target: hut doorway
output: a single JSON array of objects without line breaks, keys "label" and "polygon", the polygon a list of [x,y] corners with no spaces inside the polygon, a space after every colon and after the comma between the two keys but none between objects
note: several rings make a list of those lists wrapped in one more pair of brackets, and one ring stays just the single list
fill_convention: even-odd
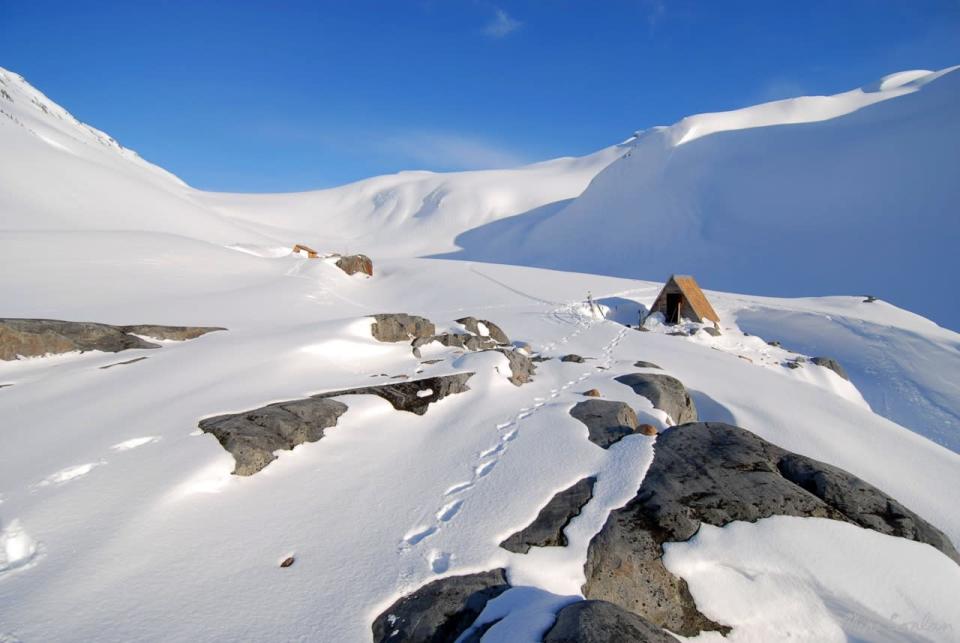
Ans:
[{"label": "hut doorway", "polygon": [[666,298],[666,309],[665,322],[672,324],[680,323],[680,311],[683,300],[682,294],[678,293],[667,293]]}]

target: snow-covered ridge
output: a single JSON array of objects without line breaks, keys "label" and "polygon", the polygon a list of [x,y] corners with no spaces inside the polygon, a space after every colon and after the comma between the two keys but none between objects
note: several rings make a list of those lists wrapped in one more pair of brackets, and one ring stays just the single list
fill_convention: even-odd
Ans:
[{"label": "snow-covered ridge", "polygon": [[546,216],[525,215],[474,229],[456,240],[464,251],[450,256],[658,280],[672,272],[695,274],[710,288],[771,295],[873,294],[955,328],[960,326],[960,306],[955,298],[930,297],[929,292],[951,292],[960,264],[954,243],[960,234],[960,223],[954,213],[960,198],[960,185],[946,168],[960,167],[960,72],[954,67],[937,72],[906,72],[837,96],[795,98],[723,113],[694,115],[675,125],[641,131],[627,153],[601,171],[579,197]]}]

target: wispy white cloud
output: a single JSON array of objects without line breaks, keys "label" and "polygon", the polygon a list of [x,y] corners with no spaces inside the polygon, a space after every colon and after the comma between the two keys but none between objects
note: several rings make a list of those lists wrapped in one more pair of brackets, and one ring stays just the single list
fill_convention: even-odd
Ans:
[{"label": "wispy white cloud", "polygon": [[643,0],[643,4],[646,8],[648,25],[651,30],[655,28],[665,16],[666,12],[666,7],[665,0]]},{"label": "wispy white cloud", "polygon": [[523,22],[516,20],[499,7],[494,7],[494,17],[484,28],[484,33],[491,38],[502,38],[522,27]]},{"label": "wispy white cloud", "polygon": [[383,150],[422,165],[422,169],[447,170],[486,169],[516,167],[530,162],[529,158],[515,151],[487,140],[454,133],[416,131],[385,137],[382,142]]}]

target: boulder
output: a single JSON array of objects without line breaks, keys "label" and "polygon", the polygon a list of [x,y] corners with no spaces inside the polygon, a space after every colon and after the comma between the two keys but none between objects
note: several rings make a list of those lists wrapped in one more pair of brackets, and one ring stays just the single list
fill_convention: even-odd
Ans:
[{"label": "boulder", "polygon": [[602,448],[608,448],[621,439],[636,432],[638,425],[636,414],[630,406],[623,402],[598,399],[591,399],[577,403],[570,411],[570,415],[587,426],[588,430],[588,439]]},{"label": "boulder", "polygon": [[349,275],[353,275],[357,273],[362,273],[372,277],[373,275],[373,267],[372,260],[367,256],[363,254],[355,254],[353,255],[345,255],[338,258],[336,264],[339,268]]},{"label": "boulder", "polygon": [[411,345],[415,356],[420,357],[421,353],[419,349],[423,346],[433,342],[437,342],[444,346],[449,347],[462,348],[466,350],[473,351],[486,350],[496,348],[498,345],[496,341],[489,337],[485,337],[469,334],[462,334],[445,333],[426,337],[419,337],[413,340]]},{"label": "boulder", "polygon": [[828,357],[824,357],[813,357],[810,361],[814,364],[827,368],[831,370],[844,379],[849,381],[849,377],[841,365],[835,359]]},{"label": "boulder", "polygon": [[572,519],[579,514],[592,497],[593,489],[597,478],[592,476],[582,479],[570,487],[557,493],[542,509],[531,524],[510,536],[499,544],[502,548],[515,553],[527,553],[531,547],[566,546],[568,541],[563,531]]},{"label": "boulder", "polygon": [[505,348],[497,348],[496,350],[502,354],[507,358],[511,371],[511,376],[507,379],[516,386],[520,386],[531,381],[536,369],[536,365],[532,359],[524,353],[517,350],[513,350]]},{"label": "boulder", "polygon": [[657,369],[662,370],[660,366],[650,362],[639,360],[634,363],[634,367]]},{"label": "boulder", "polygon": [[91,322],[78,322],[58,320],[2,318],[0,322],[0,360],[15,360],[21,357],[29,357],[77,351],[84,352],[94,350],[114,353],[130,349],[147,349],[160,348],[157,344],[145,340],[136,335],[144,335],[162,340],[167,339],[185,340],[195,338],[207,333],[225,329],[217,327],[200,327],[141,325],[120,326]]},{"label": "boulder", "polygon": [[214,435],[223,448],[232,454],[235,460],[234,475],[247,476],[257,473],[277,458],[274,451],[291,449],[300,444],[319,441],[324,435],[324,429],[336,426],[340,416],[348,410],[346,404],[329,398],[357,394],[374,394],[386,400],[396,409],[423,415],[431,404],[449,395],[470,390],[466,382],[474,373],[460,373],[451,375],[322,393],[303,399],[270,404],[254,410],[216,416],[201,420],[198,425],[202,431]]},{"label": "boulder", "polygon": [[582,395],[589,397],[601,397],[601,394],[598,389],[594,388],[583,392]]},{"label": "boulder", "polygon": [[452,576],[431,582],[397,601],[375,619],[372,625],[374,643],[395,643],[406,642],[445,643],[454,641],[470,627],[489,601],[503,593],[510,587],[503,568],[490,571],[462,576]]},{"label": "boulder", "polygon": [[235,462],[234,475],[247,476],[255,474],[276,459],[275,451],[292,449],[299,444],[318,441],[323,437],[325,429],[335,426],[340,416],[349,409],[346,405],[336,400],[307,398],[293,401],[276,403],[241,413],[221,415],[201,420],[198,425],[203,432],[214,435],[223,448],[233,455]]},{"label": "boulder", "polygon": [[379,385],[327,392],[311,396],[311,399],[320,399],[350,395],[371,394],[383,398],[397,410],[423,415],[427,412],[429,405],[451,395],[469,391],[468,381],[475,373],[469,372],[452,374]]},{"label": "boulder", "polygon": [[396,313],[392,314],[378,314],[373,316],[374,321],[371,326],[371,332],[374,338],[382,342],[395,342],[408,341],[418,338],[430,337],[436,334],[435,325],[428,319],[403,313]]},{"label": "boulder", "polygon": [[661,562],[663,543],[686,541],[705,523],[720,527],[737,520],[752,522],[774,515],[817,517],[846,521],[887,534],[930,544],[958,563],[960,559],[952,544],[941,532],[883,492],[843,470],[782,449],[745,430],[723,423],[693,423],[665,430],[656,438],[654,459],[635,497],[620,509],[614,510],[589,545],[583,590],[585,598],[610,601],[682,636],[694,636],[705,630],[727,631],[728,627],[712,621],[698,611],[685,582],[668,571]]},{"label": "boulder", "polygon": [[561,357],[559,361],[563,362],[584,363],[584,357],[574,354],[568,354]]},{"label": "boulder", "polygon": [[664,374],[636,373],[616,377],[616,381],[631,387],[635,393],[650,400],[654,407],[667,413],[677,425],[698,420],[697,411],[694,402],[682,383],[674,377]]},{"label": "boulder", "polygon": [[561,609],[553,626],[548,630],[543,639],[543,643],[676,643],[676,639],[661,628],[656,626],[634,613],[627,611],[612,603],[596,600],[585,600],[572,603]]},{"label": "boulder", "polygon": [[[455,321],[464,326],[470,333],[491,338],[501,345],[511,345],[510,339],[498,325],[488,320],[484,320],[471,317],[464,317]],[[486,332],[482,332],[481,323],[486,327]]]}]

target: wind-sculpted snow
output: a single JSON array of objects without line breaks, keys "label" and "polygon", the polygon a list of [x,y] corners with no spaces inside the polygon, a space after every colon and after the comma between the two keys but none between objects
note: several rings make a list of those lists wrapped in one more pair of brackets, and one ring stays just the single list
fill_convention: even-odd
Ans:
[{"label": "wind-sculpted snow", "polygon": [[960,327],[960,303],[951,293],[960,267],[956,246],[960,225],[954,213],[960,198],[960,185],[948,168],[960,167],[960,72],[952,68],[939,73],[902,75],[870,87],[834,96],[791,99],[730,112],[692,116],[673,126],[642,131],[626,154],[603,170],[580,196],[547,216],[532,213],[496,222],[461,235],[456,242],[465,250],[447,256],[647,279],[664,279],[671,273],[694,273],[707,288],[784,296],[869,293],[918,312],[954,329]]},{"label": "wind-sculpted snow", "polygon": [[[663,280],[689,248],[670,236],[689,222],[681,205],[714,203],[699,185],[715,188],[717,206],[750,205],[738,219],[725,210],[702,216],[704,238],[750,240],[743,253],[718,251],[699,277],[705,285],[746,265],[755,247],[792,258],[796,273],[831,273],[830,292],[863,270],[829,249],[755,223],[759,210],[779,227],[831,177],[790,184],[784,176],[763,190],[774,170],[856,174],[857,208],[872,196],[903,205],[893,168],[906,164],[905,181],[927,172],[915,189],[917,213],[943,197],[946,172],[917,150],[939,150],[930,129],[939,121],[947,143],[955,135],[936,100],[951,101],[952,73],[937,79],[904,76],[865,92],[838,118],[829,99],[798,102],[790,123],[818,112],[820,122],[722,130],[720,120],[690,119],[672,152],[657,158],[658,133],[589,156],[494,172],[405,173],[297,195],[213,195],[194,190],[78,122],[6,71],[0,97],[0,296],[4,318],[91,320],[119,327],[134,321],[231,329],[190,342],[165,342],[161,351],[130,347],[122,356],[91,350],[0,362],[0,637],[14,640],[303,639],[369,642],[373,620],[392,605],[438,580],[502,569],[511,586],[488,602],[466,636],[540,641],[579,594],[589,545],[613,511],[633,499],[654,457],[654,435],[673,419],[615,379],[657,365],[684,384],[702,420],[735,423],[792,452],[843,467],[960,544],[960,456],[922,436],[947,442],[957,399],[957,335],[882,301],[841,298],[786,300],[707,292],[721,316],[721,335],[651,326],[648,333],[629,329],[661,284],[578,273],[411,257],[455,249],[455,236],[491,221],[535,234],[516,261],[530,263],[550,254],[581,266],[627,266]],[[797,595],[842,598],[855,589],[869,606],[889,606],[890,595],[923,596],[932,622],[952,624],[949,606],[928,595],[908,568],[913,563],[941,589],[952,587],[924,555],[854,537],[842,541],[851,561],[840,578],[794,556],[790,538],[760,522],[747,534],[729,525],[676,558],[704,615],[739,632],[775,631],[785,616],[770,605],[791,603]],[[358,394],[336,400],[349,407],[318,441],[263,452],[271,464],[254,476],[231,476],[237,461],[213,439],[194,429],[200,418],[333,392],[379,390],[471,372],[469,393],[445,397],[423,414],[398,412],[388,396]],[[597,477],[588,502],[561,528],[566,545],[532,546],[523,554],[498,545],[536,518],[548,500],[586,477]],[[812,146],[836,135],[829,162],[777,158],[770,167],[745,164],[761,184],[734,177],[744,203],[694,171],[728,177],[737,168],[736,150],[755,152],[767,135],[774,151],[799,150],[794,129],[809,133]],[[769,607],[743,617],[734,597],[716,594],[730,579],[703,561],[731,560],[730,569],[753,569],[731,544],[743,543],[776,578],[778,560],[794,572],[806,562],[818,573],[794,573],[791,586],[739,579],[744,595]],[[587,398],[628,405],[642,428],[601,449],[569,411]],[[603,167],[630,151],[588,190],[614,190],[592,202],[610,208],[580,226],[556,225],[557,244],[540,236]],[[583,606],[565,611],[564,631],[589,632],[598,617],[634,632],[644,627],[618,610]],[[322,254],[363,252],[377,265],[372,278],[349,277],[330,258],[310,260],[290,254],[299,242]],[[817,611],[808,599],[797,638],[845,631],[843,609]],[[399,328],[387,343],[374,338],[372,324],[383,311],[409,311],[430,322]],[[849,579],[875,577],[869,555],[899,559],[889,588],[858,586]],[[901,142],[902,155],[860,181],[854,153],[885,159],[889,140]],[[638,201],[660,176],[663,189],[690,188],[678,204]],[[890,610],[869,612],[869,627],[908,631]],[[834,533],[814,522],[802,541],[825,549]],[[852,381],[800,357],[836,357]],[[437,386],[403,394],[414,405],[428,404]],[[638,155],[667,162],[637,177]],[[645,217],[664,204],[664,220],[623,218],[624,207]],[[868,532],[945,559],[928,545]],[[914,264],[889,256],[907,280]],[[410,345],[418,335],[442,338],[417,347]],[[784,542],[772,554],[755,543]],[[947,238],[946,224],[924,238]],[[843,221],[817,211],[811,221]],[[877,226],[891,213],[880,203]]]}]

